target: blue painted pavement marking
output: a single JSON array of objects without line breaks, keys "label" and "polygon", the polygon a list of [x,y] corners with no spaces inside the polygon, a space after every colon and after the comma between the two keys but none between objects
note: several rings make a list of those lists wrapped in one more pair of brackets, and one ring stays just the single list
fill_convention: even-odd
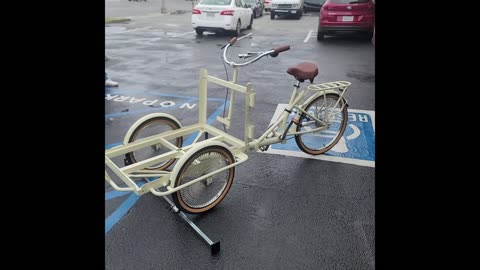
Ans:
[{"label": "blue painted pavement marking", "polygon": [[[131,90],[121,89],[123,90],[109,91],[109,93],[105,93],[105,99],[109,101],[119,102],[117,103],[126,102],[133,104],[143,105],[144,109],[135,109],[124,112],[120,112],[105,114],[105,118],[121,117],[126,115],[155,112],[159,109],[165,110],[169,110],[181,108],[192,108],[195,102],[196,102],[200,99],[197,97],[171,94],[167,94],[152,92],[154,90]],[[131,94],[137,94],[137,93],[143,96],[156,96],[174,98],[180,99],[177,102],[166,100],[151,99],[135,97]],[[216,102],[225,100],[221,98],[208,98],[208,101],[212,101]]]},{"label": "blue painted pavement marking", "polygon": [[110,191],[105,193],[105,201],[120,197],[128,195],[131,192],[121,191],[113,190],[115,191]]},{"label": "blue painted pavement marking", "polygon": [[105,221],[105,235],[109,232],[112,227],[122,218],[135,203],[140,197],[134,193],[131,193],[131,195],[113,212]]}]

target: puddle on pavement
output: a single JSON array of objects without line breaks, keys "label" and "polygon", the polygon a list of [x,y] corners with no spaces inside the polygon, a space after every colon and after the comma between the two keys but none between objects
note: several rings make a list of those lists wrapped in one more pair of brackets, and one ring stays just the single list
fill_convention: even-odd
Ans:
[{"label": "puddle on pavement", "polygon": [[350,77],[357,79],[363,82],[375,82],[375,76],[374,74],[357,71],[351,71],[346,73],[347,76]]}]

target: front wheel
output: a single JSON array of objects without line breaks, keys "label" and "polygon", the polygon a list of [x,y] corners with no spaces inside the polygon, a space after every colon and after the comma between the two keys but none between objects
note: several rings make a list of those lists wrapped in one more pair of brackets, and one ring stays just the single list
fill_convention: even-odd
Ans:
[{"label": "front wheel", "polygon": [[297,11],[296,19],[299,19],[297,20],[301,19],[301,18],[303,14],[304,13],[300,10],[301,11]]},{"label": "front wheel", "polygon": [[347,104],[336,94],[326,94],[318,97],[305,107],[305,111],[322,121],[323,122],[318,122],[306,114],[302,114],[299,120],[299,124],[296,129],[297,132],[310,130],[322,127],[326,128],[319,131],[299,135],[295,135],[295,140],[299,148],[305,153],[313,155],[319,155],[328,151],[338,143],[345,131],[348,119]]},{"label": "front wheel", "polygon": [[[235,167],[231,167],[207,178],[180,190],[172,194],[172,198],[177,207],[188,213],[195,214],[205,212],[210,210],[220,203],[228,192],[233,182]],[[184,162],[177,175],[175,182],[176,187],[194,180],[202,176],[210,173],[234,163],[234,156],[224,147],[216,145],[212,145],[199,150]]]},{"label": "front wheel", "polygon": [[[151,118],[140,124],[126,140],[131,143],[137,140],[162,133],[180,128],[180,125],[172,119],[168,117],[160,116],[162,117],[157,117]],[[156,156],[169,152],[170,149],[160,144],[159,144],[139,149],[128,153],[125,156],[129,163],[131,164]],[[163,170],[169,167],[176,159],[173,158],[157,164],[144,168],[148,170]],[[179,137],[170,139],[169,142],[181,149],[183,142],[183,137]]]}]

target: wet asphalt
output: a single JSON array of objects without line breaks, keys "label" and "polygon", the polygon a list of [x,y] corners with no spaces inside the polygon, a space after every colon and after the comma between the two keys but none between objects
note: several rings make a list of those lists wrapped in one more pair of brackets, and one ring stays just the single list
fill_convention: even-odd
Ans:
[{"label": "wet asphalt", "polygon": [[[375,269],[375,168],[328,161],[309,159],[250,151],[248,161],[237,167],[232,187],[223,201],[213,211],[200,215],[187,215],[214,241],[221,241],[221,252],[213,257],[207,245],[181,218],[166,209],[168,205],[162,198],[149,194],[138,197],[129,193],[118,193],[105,183],[106,200],[105,205],[106,231],[105,236],[105,269]],[[184,126],[197,122],[197,99],[199,68],[206,68],[211,75],[226,78],[219,47],[230,39],[229,35],[209,35],[197,38],[191,27],[189,9],[191,2],[182,3],[166,0],[166,7],[172,14],[157,14],[160,1],[141,2],[113,1],[106,0],[106,16],[128,16],[128,9],[132,10],[129,23],[105,25],[106,70],[111,78],[121,84],[118,88],[105,88],[105,148],[119,144],[129,127],[140,117],[152,112],[164,112],[174,115]],[[375,110],[375,55],[373,45],[362,36],[346,35],[331,37],[321,43],[314,37],[306,38],[311,30],[316,31],[318,14],[307,14],[299,20],[283,18],[273,20],[267,15],[254,20],[253,30],[244,30],[242,34],[253,33],[252,37],[239,41],[232,49],[230,57],[249,51],[261,51],[289,44],[292,49],[275,58],[265,58],[239,71],[239,84],[252,82],[258,98],[252,118],[255,129],[254,135],[259,136],[268,125],[278,104],[288,102],[294,80],[286,71],[288,67],[307,61],[316,63],[320,67],[315,83],[346,79],[352,83],[347,96],[352,109]],[[208,117],[219,113],[225,97],[225,89],[211,86],[209,90]],[[241,104],[234,108],[238,113],[229,133],[243,139],[243,110]],[[151,8],[135,9],[142,4],[150,4]],[[244,101],[240,96],[237,105]],[[226,68],[231,79],[231,69]],[[223,129],[217,122],[216,127]]]}]

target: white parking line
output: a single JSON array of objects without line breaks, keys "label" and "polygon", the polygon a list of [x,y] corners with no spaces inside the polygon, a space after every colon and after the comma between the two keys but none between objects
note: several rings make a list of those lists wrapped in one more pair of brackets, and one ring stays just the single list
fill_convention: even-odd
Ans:
[{"label": "white parking line", "polygon": [[312,34],[313,30],[310,30],[307,36],[304,41],[304,43],[308,42],[309,39]]}]

